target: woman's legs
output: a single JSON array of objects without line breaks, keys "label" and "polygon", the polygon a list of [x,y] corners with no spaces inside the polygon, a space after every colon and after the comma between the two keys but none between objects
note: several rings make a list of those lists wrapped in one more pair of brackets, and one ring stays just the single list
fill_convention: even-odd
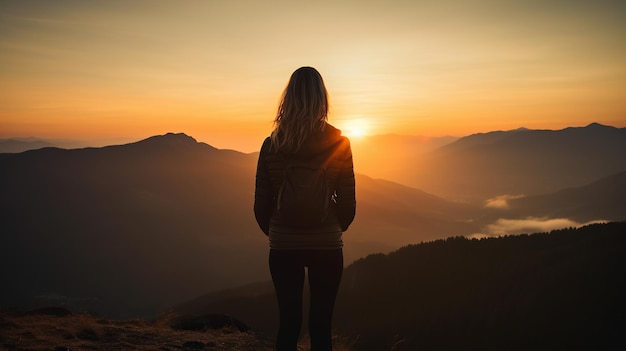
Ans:
[{"label": "woman's legs", "polygon": [[331,323],[335,301],[343,270],[343,256],[341,248],[334,250],[270,250],[269,264],[279,306],[280,324],[276,344],[276,351],[296,351],[302,323],[302,313],[304,274],[305,267],[308,267],[310,294],[309,323],[309,333],[311,341],[311,351],[332,351],[332,332]]},{"label": "woman's legs", "polygon": [[308,263],[308,271],[310,290],[309,331],[311,342],[311,351],[328,351],[332,350],[332,329],[331,325],[334,306],[343,270],[343,260],[342,249],[337,250],[318,250]]},{"label": "woman's legs", "polygon": [[271,275],[275,289],[278,302],[280,320],[280,324],[276,344],[275,351],[297,351],[297,344],[301,328],[302,320],[302,301],[304,278],[304,267],[300,262],[299,256],[292,251],[288,250],[270,250],[269,262]]}]

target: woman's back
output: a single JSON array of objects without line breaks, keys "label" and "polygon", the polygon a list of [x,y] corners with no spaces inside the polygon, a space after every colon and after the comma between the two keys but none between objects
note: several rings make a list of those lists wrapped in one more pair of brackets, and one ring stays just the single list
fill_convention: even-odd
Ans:
[{"label": "woman's back", "polygon": [[257,165],[254,213],[260,228],[269,237],[270,245],[269,265],[278,301],[280,316],[280,326],[276,342],[276,351],[296,351],[302,320],[303,286],[306,270],[309,279],[310,299],[309,333],[312,351],[332,351],[331,322],[335,300],[343,269],[342,234],[354,220],[356,206],[353,162],[349,140],[341,135],[340,131],[327,123],[328,97],[321,75],[312,67],[302,67],[293,73],[283,94],[275,121],[275,127],[270,137],[266,138],[261,148]]}]

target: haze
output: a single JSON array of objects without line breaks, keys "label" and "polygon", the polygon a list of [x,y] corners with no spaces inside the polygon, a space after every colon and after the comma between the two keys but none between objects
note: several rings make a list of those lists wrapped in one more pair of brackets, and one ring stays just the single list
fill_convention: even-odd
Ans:
[{"label": "haze", "polygon": [[64,1],[1,1],[0,6],[0,138],[27,137],[78,139],[101,142],[138,139],[171,131],[184,132],[219,148],[255,151],[270,130],[279,95],[292,71],[302,65],[314,66],[324,75],[332,100],[331,122],[355,137],[362,134],[465,135],[478,132],[519,128],[555,129],[597,122],[618,127],[626,127],[626,2],[617,1],[355,1],[319,1],[314,3],[295,1],[110,1],[102,2]]}]

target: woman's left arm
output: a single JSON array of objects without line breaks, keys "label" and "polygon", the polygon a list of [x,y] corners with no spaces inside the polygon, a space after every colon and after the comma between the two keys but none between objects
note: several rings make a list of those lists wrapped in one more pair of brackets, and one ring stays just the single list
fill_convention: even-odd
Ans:
[{"label": "woman's left arm", "polygon": [[274,200],[270,176],[266,160],[267,152],[269,149],[269,138],[267,138],[261,148],[257,165],[255,187],[255,192],[254,211],[256,220],[261,230],[267,235],[269,235],[269,224],[274,208]]}]

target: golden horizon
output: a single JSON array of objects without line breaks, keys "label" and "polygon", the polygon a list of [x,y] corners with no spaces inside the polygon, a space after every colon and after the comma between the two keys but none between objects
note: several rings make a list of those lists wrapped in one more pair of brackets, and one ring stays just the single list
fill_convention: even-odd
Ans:
[{"label": "golden horizon", "polygon": [[[394,134],[432,136],[462,136],[475,133],[519,128],[552,129],[587,125],[593,122],[619,127],[626,127],[626,47],[621,46],[626,29],[626,3],[587,3],[556,10],[546,3],[506,2],[475,0],[471,6],[465,3],[442,3],[403,2],[391,7],[372,2],[322,2],[310,5],[264,4],[246,0],[243,7],[228,1],[192,2],[183,7],[167,1],[153,0],[149,6],[127,6],[117,2],[38,4],[34,7],[28,0],[0,4],[0,138],[29,137],[100,140],[125,138],[132,139],[180,131],[224,148],[254,150],[270,132],[279,96],[293,70],[306,64],[317,68],[325,79],[332,103],[329,121],[353,138],[377,134]],[[282,21],[266,20],[278,16]]]}]

